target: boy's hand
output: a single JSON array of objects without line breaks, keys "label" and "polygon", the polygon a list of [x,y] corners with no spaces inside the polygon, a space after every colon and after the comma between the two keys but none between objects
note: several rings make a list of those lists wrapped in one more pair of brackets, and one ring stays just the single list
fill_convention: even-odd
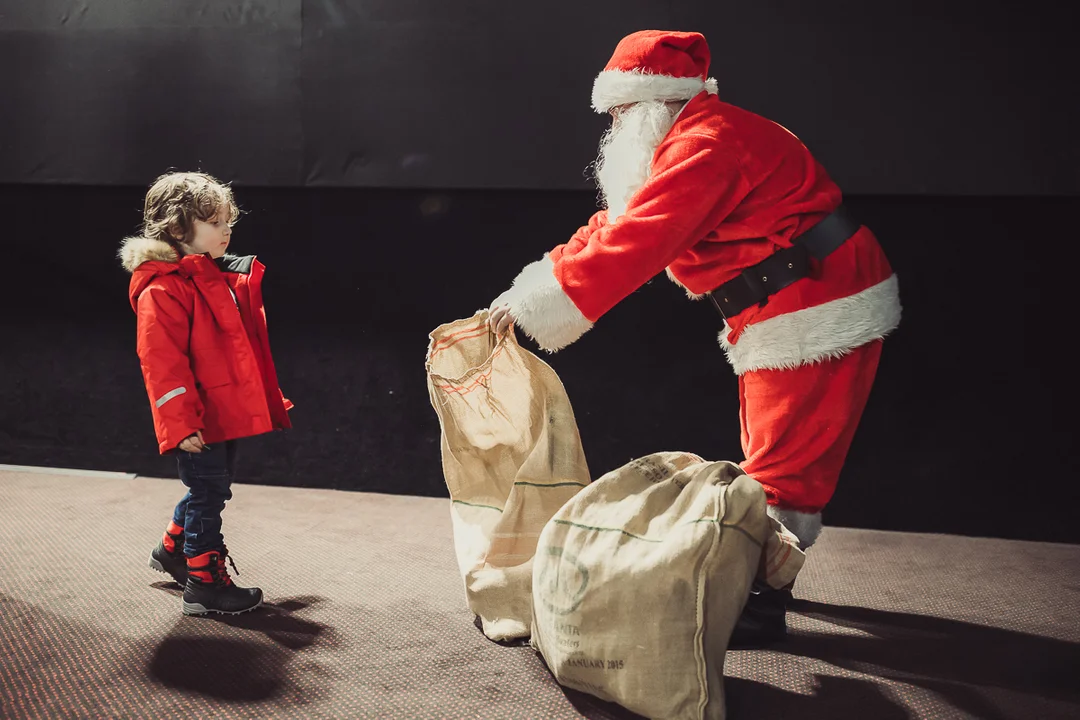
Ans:
[{"label": "boy's hand", "polygon": [[201,431],[197,431],[196,434],[187,438],[179,444],[178,448],[183,451],[190,453],[201,453],[205,447],[201,433]]}]

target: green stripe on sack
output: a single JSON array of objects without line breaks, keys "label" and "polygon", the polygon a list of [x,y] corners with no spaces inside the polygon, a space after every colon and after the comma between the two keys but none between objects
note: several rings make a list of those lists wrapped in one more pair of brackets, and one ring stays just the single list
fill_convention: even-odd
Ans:
[{"label": "green stripe on sack", "polygon": [[[559,519],[552,519],[553,523],[589,530],[609,532],[618,532],[632,538],[652,543],[659,543],[664,542],[661,540],[649,538],[631,533],[619,528],[610,528],[590,526]],[[742,534],[758,547],[762,547],[762,543],[757,540],[744,529],[735,525],[722,523],[714,519],[700,519],[698,520],[689,521],[683,524],[688,525],[700,523],[713,523],[725,528],[730,528]]]},{"label": "green stripe on sack", "polygon": [[519,481],[514,483],[515,486],[525,486],[549,488],[570,486],[587,487],[587,485],[583,483],[575,482],[570,481],[566,482],[547,484]]},{"label": "green stripe on sack", "polygon": [[460,504],[471,507],[477,508],[490,509],[501,513],[504,511],[497,507],[477,504],[469,503],[464,501],[458,500],[452,500],[452,503],[456,504]]},{"label": "green stripe on sack", "polygon": [[619,528],[609,528],[589,526],[558,519],[553,519],[553,523],[575,527],[581,529],[585,529],[597,531],[618,532],[632,538],[654,543],[659,543],[662,541],[633,534]]},{"label": "green stripe on sack", "polygon": [[732,529],[742,534],[750,540],[755,545],[759,547],[763,547],[763,544],[755,538],[747,531],[741,527],[732,524],[720,523],[718,520],[710,518],[689,521],[690,524],[704,522],[717,524],[722,527]]}]

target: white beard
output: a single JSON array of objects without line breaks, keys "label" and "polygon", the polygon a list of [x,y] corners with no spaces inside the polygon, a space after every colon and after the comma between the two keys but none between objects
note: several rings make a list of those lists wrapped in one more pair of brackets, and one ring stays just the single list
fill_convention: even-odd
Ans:
[{"label": "white beard", "polygon": [[653,158],[657,147],[671,129],[680,108],[664,102],[639,102],[622,112],[602,138],[594,174],[608,212],[608,222],[613,222],[625,212],[630,199],[649,177]]}]

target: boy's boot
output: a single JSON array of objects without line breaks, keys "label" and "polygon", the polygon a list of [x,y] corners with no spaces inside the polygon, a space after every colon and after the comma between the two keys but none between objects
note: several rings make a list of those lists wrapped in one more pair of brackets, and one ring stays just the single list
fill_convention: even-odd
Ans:
[{"label": "boy's boot", "polygon": [[184,545],[184,529],[171,521],[155,549],[151,553],[149,566],[157,571],[169,574],[181,586],[185,585],[188,576],[187,565],[187,560],[183,553]]},{"label": "boy's boot", "polygon": [[203,615],[209,612],[215,612],[225,614],[238,614],[252,610],[262,605],[262,591],[258,588],[240,588],[233,583],[225,567],[225,561],[228,556],[228,550],[224,546],[220,549],[209,551],[196,557],[187,559],[188,576],[183,597],[182,608],[184,615]]},{"label": "boy's boot", "polygon": [[793,598],[792,591],[793,583],[781,589],[775,589],[755,579],[747,601],[737,621],[728,645],[731,650],[760,648],[782,640],[787,636],[786,615],[787,607]]}]

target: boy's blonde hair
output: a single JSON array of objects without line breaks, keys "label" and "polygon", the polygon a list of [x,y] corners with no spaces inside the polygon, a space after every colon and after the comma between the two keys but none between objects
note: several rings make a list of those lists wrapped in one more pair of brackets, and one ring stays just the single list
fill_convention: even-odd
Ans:
[{"label": "boy's blonde hair", "polygon": [[166,242],[175,247],[178,241],[187,242],[193,234],[195,220],[207,221],[215,217],[223,206],[228,208],[230,227],[238,220],[240,213],[230,188],[209,174],[198,172],[175,172],[162,175],[151,186],[145,198],[142,233],[145,237]]}]

